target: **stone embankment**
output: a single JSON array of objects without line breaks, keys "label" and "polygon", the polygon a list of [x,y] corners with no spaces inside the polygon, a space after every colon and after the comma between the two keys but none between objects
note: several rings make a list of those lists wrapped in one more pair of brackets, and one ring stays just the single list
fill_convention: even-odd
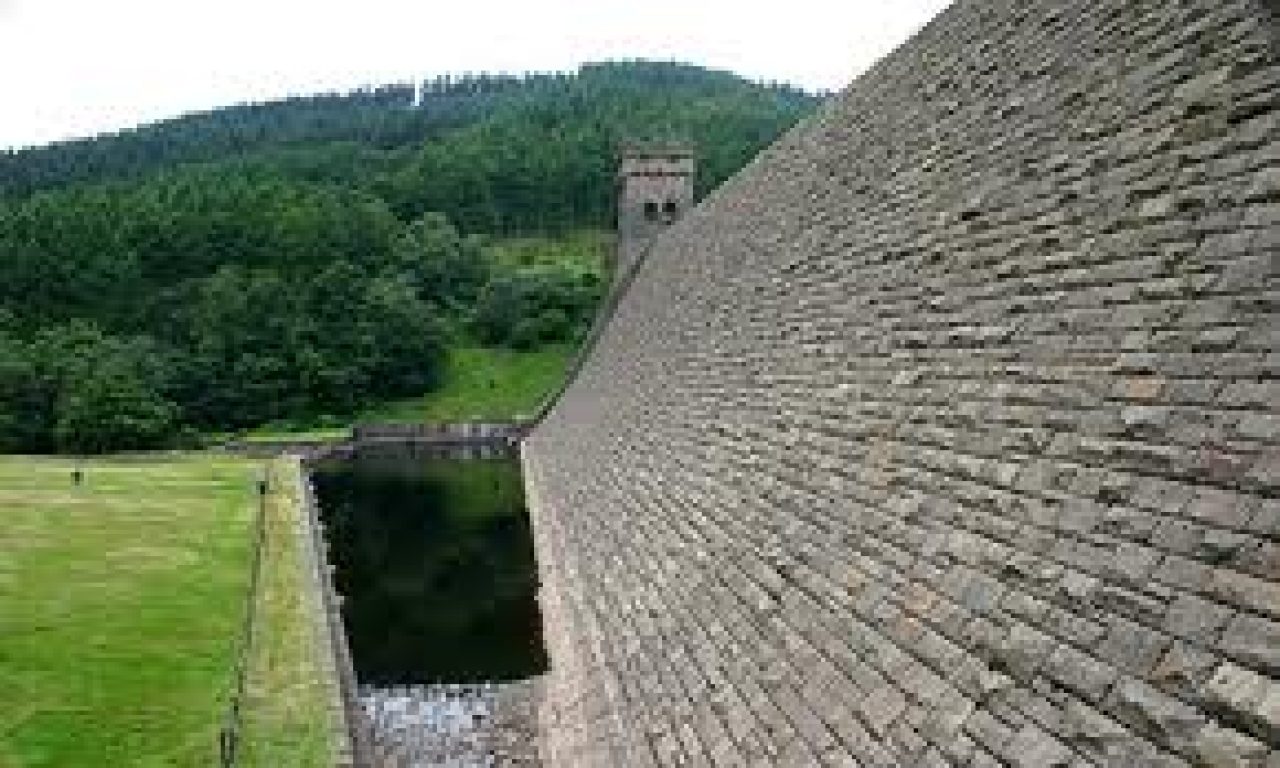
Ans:
[{"label": "stone embankment", "polygon": [[536,680],[502,683],[448,684],[384,687],[360,686],[360,700],[371,726],[375,764],[389,768],[426,768],[438,766],[453,768],[490,768],[494,766],[523,766],[534,768],[540,765],[536,743]]},{"label": "stone embankment", "polygon": [[656,240],[573,382],[523,446],[552,669],[538,717],[548,765],[1280,766],[1280,100],[1276,18],[1264,0],[961,0]]},{"label": "stone embankment", "polygon": [[445,445],[460,444],[513,442],[523,437],[529,426],[522,422],[459,422],[455,423],[381,423],[359,424],[353,427],[351,441],[358,445],[387,442],[400,444],[407,443],[425,443]]},{"label": "stone embankment", "polygon": [[337,439],[315,439],[244,441],[231,441],[223,449],[245,456],[261,458],[283,455],[293,455],[312,460],[328,457],[340,457],[363,451],[385,449],[391,452],[420,452],[432,454],[442,451],[456,451],[460,455],[484,456],[511,449],[529,431],[530,423],[525,421],[507,422],[438,422],[370,423],[354,425],[347,436]]}]

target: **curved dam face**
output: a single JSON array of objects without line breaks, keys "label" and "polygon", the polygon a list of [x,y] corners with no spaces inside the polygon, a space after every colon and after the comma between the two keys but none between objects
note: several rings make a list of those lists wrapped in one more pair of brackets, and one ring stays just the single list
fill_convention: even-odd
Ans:
[{"label": "curved dam face", "polygon": [[579,376],[525,444],[526,477],[542,582],[541,600],[552,667],[541,712],[543,749],[549,765],[1276,766],[1280,720],[1280,114],[1276,19],[1265,1],[961,0],[656,240]]}]

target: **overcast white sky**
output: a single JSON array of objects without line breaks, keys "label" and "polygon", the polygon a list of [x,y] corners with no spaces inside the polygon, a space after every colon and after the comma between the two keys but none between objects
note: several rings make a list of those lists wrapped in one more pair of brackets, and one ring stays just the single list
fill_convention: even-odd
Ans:
[{"label": "overcast white sky", "polygon": [[900,43],[949,3],[945,0],[448,0],[0,0],[0,147],[16,147],[110,131],[188,111],[288,95],[346,89],[365,84],[422,79],[446,72],[569,70],[584,62],[629,58],[672,59],[732,70],[749,77],[790,82],[811,89],[837,89]]}]

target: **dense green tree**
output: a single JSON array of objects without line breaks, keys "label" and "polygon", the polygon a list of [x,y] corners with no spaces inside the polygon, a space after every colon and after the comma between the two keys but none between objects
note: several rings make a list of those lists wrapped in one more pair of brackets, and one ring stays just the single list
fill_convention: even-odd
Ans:
[{"label": "dense green tree", "polygon": [[170,368],[156,344],[147,338],[126,339],[107,336],[90,323],[77,322],[44,328],[28,343],[7,334],[0,336],[0,448],[10,451],[46,451],[56,449],[84,453],[152,447],[166,444],[176,438],[178,408],[165,394]]},{"label": "dense green tree", "polygon": [[54,407],[57,394],[56,388],[41,377],[27,345],[11,337],[0,335],[0,452],[42,452],[54,449],[53,434]]},{"label": "dense green tree", "polygon": [[442,214],[428,213],[406,226],[394,245],[389,268],[417,290],[419,296],[442,305],[469,307],[474,303],[477,294],[489,277],[489,269],[484,257],[482,243],[478,237],[463,237]]},{"label": "dense green tree", "polygon": [[575,339],[584,333],[602,290],[599,274],[565,264],[516,265],[485,250],[485,238],[612,228],[617,148],[624,140],[678,137],[695,143],[700,155],[699,195],[720,183],[813,106],[813,97],[793,89],[748,83],[730,74],[677,64],[628,62],[587,66],[573,74],[456,77],[216,110],[104,137],[0,155],[0,451],[99,451],[172,445],[195,429],[223,431],[281,418],[350,413],[378,399],[419,394],[434,383],[448,340],[471,334],[486,343],[520,347]]},{"label": "dense green tree", "polygon": [[533,267],[495,276],[481,293],[476,305],[473,323],[477,336],[485,343],[523,349],[531,348],[541,343],[569,341],[586,330],[602,289],[599,278],[595,274],[577,272],[553,267]]},{"label": "dense green tree", "polygon": [[110,451],[152,448],[169,442],[175,437],[178,409],[151,386],[137,368],[124,358],[109,356],[95,362],[83,375],[66,381],[58,401],[55,431],[56,443],[60,449],[71,452],[96,454]]},{"label": "dense green tree", "polygon": [[291,274],[311,271],[335,260],[372,261],[385,259],[401,226],[380,199],[355,191],[283,180],[266,174],[247,174],[231,169],[205,168],[162,174],[142,184],[97,186],[41,195],[0,209],[0,304],[23,319],[39,324],[66,317],[92,318],[113,328],[141,328],[164,320],[150,316],[153,296],[186,280],[201,278],[226,265],[268,268]]},{"label": "dense green tree", "polygon": [[295,386],[299,376],[290,366],[296,352],[298,362],[307,362],[307,352],[300,337],[306,330],[297,326],[301,311],[298,294],[273,271],[251,270],[229,264],[196,284],[189,308],[175,319],[179,342],[189,352],[181,370],[179,390],[191,418],[199,425],[237,427],[272,419],[298,409],[305,397]]},{"label": "dense green tree", "polygon": [[442,352],[444,332],[437,312],[402,278],[392,274],[369,276],[349,262],[335,262],[313,276],[289,281],[274,273],[227,266],[200,284],[191,308],[182,319],[189,352],[182,390],[192,421],[205,426],[237,427],[309,412],[347,413],[378,398],[421,393],[435,381]]}]

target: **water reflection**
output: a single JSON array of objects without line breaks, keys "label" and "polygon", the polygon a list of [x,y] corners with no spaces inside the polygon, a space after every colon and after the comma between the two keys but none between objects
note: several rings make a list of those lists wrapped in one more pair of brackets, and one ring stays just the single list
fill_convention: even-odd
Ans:
[{"label": "water reflection", "polygon": [[362,683],[378,685],[411,683],[492,681],[525,678],[546,670],[536,601],[536,573],[518,463],[513,457],[478,458],[358,456],[319,463],[312,468],[316,491],[327,531],[338,591],[344,596],[343,613],[357,675]]}]

